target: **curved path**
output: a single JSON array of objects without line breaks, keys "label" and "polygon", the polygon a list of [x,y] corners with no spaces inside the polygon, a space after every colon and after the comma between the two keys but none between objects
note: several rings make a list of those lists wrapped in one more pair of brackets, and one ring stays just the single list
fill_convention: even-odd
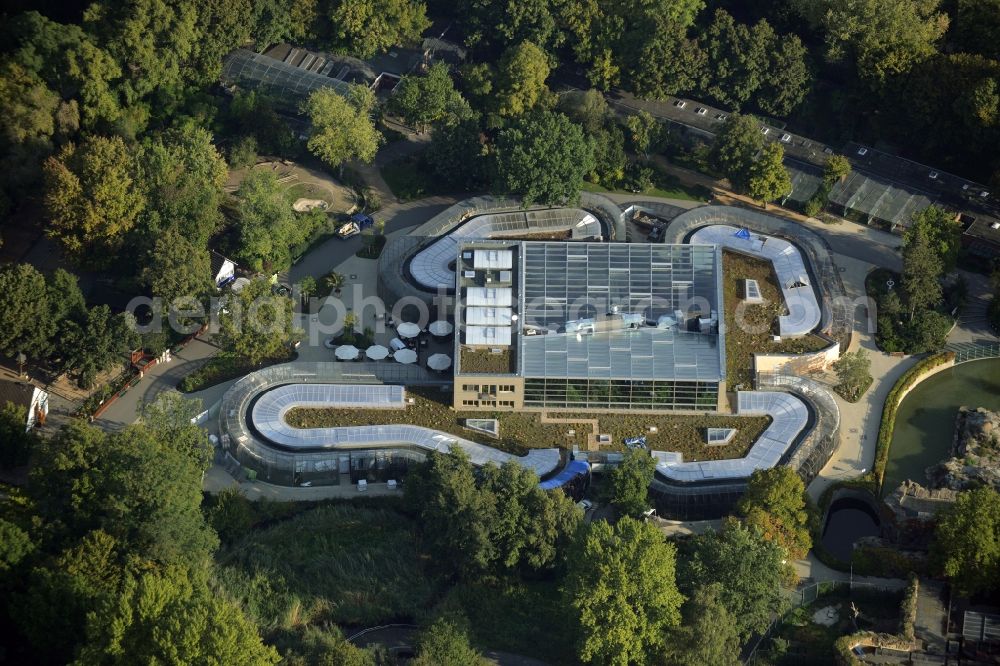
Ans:
[{"label": "curved path", "polygon": [[[561,464],[561,452],[559,448],[532,449],[524,456],[517,456],[447,433],[418,426],[402,424],[299,429],[291,427],[284,419],[288,411],[296,407],[342,405],[357,409],[405,408],[403,386],[376,384],[367,385],[326,383],[332,381],[344,381],[339,363],[295,364],[291,363],[248,374],[232,385],[222,398],[219,416],[219,431],[225,449],[245,466],[278,471],[292,479],[293,472],[337,470],[339,454],[355,449],[411,449],[446,452],[456,447],[465,451],[473,464],[480,466],[492,463],[501,465],[511,460],[543,477],[557,470]],[[391,364],[370,364],[378,371],[393,373],[404,372]],[[401,377],[383,377],[399,381]]]}]

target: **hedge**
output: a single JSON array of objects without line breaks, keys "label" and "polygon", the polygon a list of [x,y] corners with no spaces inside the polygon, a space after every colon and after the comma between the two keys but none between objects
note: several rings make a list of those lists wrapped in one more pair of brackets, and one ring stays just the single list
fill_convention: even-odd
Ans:
[{"label": "hedge", "polygon": [[894,429],[894,423],[901,396],[919,380],[928,371],[943,364],[954,360],[954,352],[943,352],[928,357],[922,360],[900,377],[889,393],[884,404],[878,435],[873,472],[877,487],[877,495],[881,493],[882,486]]},{"label": "hedge", "polygon": [[901,603],[899,635],[906,640],[911,641],[915,640],[915,623],[917,611],[917,601],[919,590],[919,581],[917,575],[911,573],[909,579],[909,583],[906,589]]}]

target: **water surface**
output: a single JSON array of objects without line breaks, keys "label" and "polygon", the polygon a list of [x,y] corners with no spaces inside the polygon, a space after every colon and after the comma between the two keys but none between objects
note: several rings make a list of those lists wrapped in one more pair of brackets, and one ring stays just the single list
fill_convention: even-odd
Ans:
[{"label": "water surface", "polygon": [[1000,358],[964,363],[926,379],[907,395],[897,411],[893,438],[886,469],[883,487],[884,494],[891,493],[903,480],[910,479],[926,485],[925,469],[949,457],[956,416],[960,406],[981,407],[996,411],[1000,410]]}]

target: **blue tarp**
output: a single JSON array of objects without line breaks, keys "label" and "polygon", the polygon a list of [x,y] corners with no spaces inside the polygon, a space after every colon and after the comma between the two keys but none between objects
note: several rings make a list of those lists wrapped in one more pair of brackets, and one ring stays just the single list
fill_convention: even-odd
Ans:
[{"label": "blue tarp", "polygon": [[575,460],[569,463],[563,470],[553,477],[540,483],[538,486],[544,490],[559,488],[578,477],[589,473],[589,464],[583,461]]},{"label": "blue tarp", "polygon": [[744,240],[751,240],[751,234],[747,228],[743,227],[738,230],[734,235],[734,236]]},{"label": "blue tarp", "polygon": [[372,226],[374,224],[374,220],[368,215],[364,213],[356,213],[351,216],[351,220],[357,224],[362,229]]}]

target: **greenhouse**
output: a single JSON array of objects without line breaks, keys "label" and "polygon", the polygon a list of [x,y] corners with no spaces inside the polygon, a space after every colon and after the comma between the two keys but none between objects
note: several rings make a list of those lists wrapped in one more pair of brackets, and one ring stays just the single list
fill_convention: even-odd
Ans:
[{"label": "greenhouse", "polygon": [[294,107],[315,90],[322,88],[333,88],[337,93],[347,96],[353,84],[323,74],[298,67],[246,49],[236,49],[224,59],[221,81],[226,85],[264,92],[274,97],[282,104]]}]

